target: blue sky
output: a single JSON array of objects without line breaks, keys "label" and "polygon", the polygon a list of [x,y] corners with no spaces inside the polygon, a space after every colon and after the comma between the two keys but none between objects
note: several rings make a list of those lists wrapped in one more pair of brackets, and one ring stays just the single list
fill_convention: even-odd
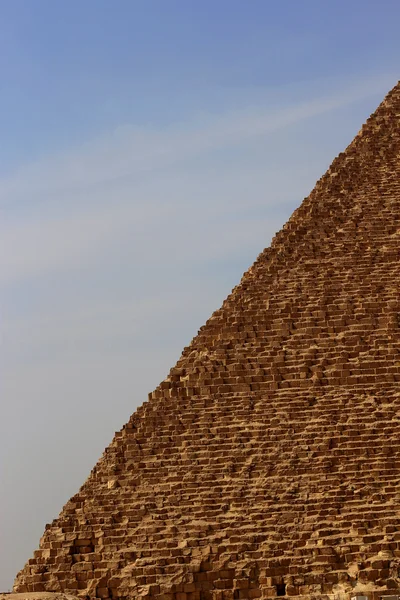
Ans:
[{"label": "blue sky", "polygon": [[307,194],[338,153],[344,149],[398,78],[400,4],[393,0],[352,2],[227,0],[177,1],[28,1],[0,2],[0,407],[0,488],[0,555],[0,590],[10,589],[13,578],[35,548],[46,523],[56,517],[63,504],[79,487],[114,434],[165,376],[185,346]]},{"label": "blue sky", "polygon": [[0,155],[2,172],[16,167],[21,159],[29,159],[77,143],[124,122],[163,125],[180,120],[196,111],[211,110],[216,113],[241,106],[242,102],[262,102],[264,88],[297,84],[313,86],[315,79],[327,77],[340,78],[381,71],[383,63],[386,70],[396,69],[399,48],[396,36],[400,7],[396,0],[381,1],[379,11],[374,1],[363,0],[329,3],[313,0],[271,2],[267,0],[225,0],[199,2],[176,0],[111,1],[93,0],[67,2],[15,0],[1,3],[0,67],[2,76],[0,100],[2,149]]}]

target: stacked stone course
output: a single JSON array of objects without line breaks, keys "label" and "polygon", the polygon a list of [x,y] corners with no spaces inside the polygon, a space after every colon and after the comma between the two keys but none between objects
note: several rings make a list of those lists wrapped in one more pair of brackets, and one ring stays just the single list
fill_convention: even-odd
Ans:
[{"label": "stacked stone course", "polygon": [[400,586],[400,87],[396,85],[344,153],[340,154],[272,243],[259,257],[218,311],[212,315],[166,378],[115,437],[79,492],[66,505],[57,520],[47,526],[38,550],[16,578],[14,592],[62,592],[88,598],[180,600],[246,600],[284,596],[347,598],[350,593],[366,593],[374,600]]}]

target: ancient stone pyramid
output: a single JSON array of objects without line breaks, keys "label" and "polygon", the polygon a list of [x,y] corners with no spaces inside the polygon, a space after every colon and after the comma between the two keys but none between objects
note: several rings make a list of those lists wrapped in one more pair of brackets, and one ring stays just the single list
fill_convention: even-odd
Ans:
[{"label": "ancient stone pyramid", "polygon": [[17,577],[14,592],[62,591],[87,598],[154,598],[160,600],[244,600],[262,597],[289,596],[343,598],[351,592],[369,592],[373,598],[400,585],[400,156],[400,83],[389,94],[344,153],[340,154],[272,243],[259,257],[218,311],[212,315],[166,378],[116,436],[78,493],[65,506],[57,520],[47,526],[38,550]]}]

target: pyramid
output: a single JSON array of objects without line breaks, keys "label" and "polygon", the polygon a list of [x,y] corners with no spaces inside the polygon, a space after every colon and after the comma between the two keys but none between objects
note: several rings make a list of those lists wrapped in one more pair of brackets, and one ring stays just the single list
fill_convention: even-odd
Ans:
[{"label": "pyramid", "polygon": [[53,592],[88,598],[180,600],[249,600],[257,598],[294,597],[339,599],[359,594],[373,599],[396,593],[400,585],[400,105],[400,82],[388,95],[343,154],[339,155],[312,191],[222,305],[200,330],[170,373],[117,434],[78,493],[67,502],[59,517],[47,526],[38,550],[16,577],[14,593]]}]

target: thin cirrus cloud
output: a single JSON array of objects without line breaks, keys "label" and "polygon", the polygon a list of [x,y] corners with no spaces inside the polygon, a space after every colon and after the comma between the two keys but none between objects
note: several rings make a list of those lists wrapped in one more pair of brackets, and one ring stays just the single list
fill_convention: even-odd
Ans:
[{"label": "thin cirrus cloud", "polygon": [[110,134],[91,142],[63,157],[49,158],[42,162],[24,167],[12,178],[0,181],[0,203],[7,202],[10,194],[21,197],[30,192],[33,184],[35,192],[52,193],[100,184],[129,176],[133,173],[173,164],[192,156],[229,145],[236,145],[253,137],[259,137],[301,121],[342,107],[390,87],[396,79],[392,76],[383,75],[354,82],[343,90],[335,90],[322,97],[282,108],[249,109],[232,111],[227,114],[214,116],[205,114],[188,122],[158,129],[122,126]]},{"label": "thin cirrus cloud", "polygon": [[[186,164],[198,159],[200,166],[209,155],[256,141],[299,122],[340,108],[375,93],[379,88],[386,89],[393,81],[393,77],[383,76],[358,82],[343,91],[332,93],[318,99],[279,109],[269,110],[244,110],[218,116],[203,116],[190,123],[173,125],[159,130],[122,127],[111,134],[88,144],[64,156],[44,159],[35,164],[23,167],[15,175],[0,181],[0,209],[3,217],[0,226],[1,249],[0,258],[0,283],[6,283],[93,261],[102,247],[106,248],[125,231],[134,232],[143,243],[143,233],[169,221],[183,224],[189,198],[193,200],[189,211],[196,213],[193,169]],[[226,202],[217,203],[211,196],[201,198],[201,216],[209,220],[227,209]],[[220,174],[213,173],[217,188],[222,175],[235,179],[235,175],[222,166]],[[235,182],[228,204],[230,210],[237,197]],[[254,207],[260,196],[255,194],[253,198],[247,198],[248,208]],[[248,169],[247,175],[254,183],[261,174]],[[156,183],[150,176],[157,173]],[[240,177],[246,178],[245,168]],[[17,210],[20,205],[27,210]]]}]

